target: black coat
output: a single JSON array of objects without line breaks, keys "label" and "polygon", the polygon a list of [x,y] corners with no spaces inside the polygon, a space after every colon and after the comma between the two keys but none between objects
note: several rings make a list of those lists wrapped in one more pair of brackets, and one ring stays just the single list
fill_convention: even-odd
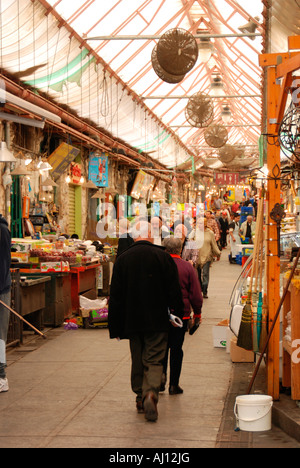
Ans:
[{"label": "black coat", "polygon": [[11,276],[10,272],[11,262],[11,237],[7,222],[0,214],[0,295],[5,293],[9,291],[11,286]]},{"label": "black coat", "polygon": [[177,267],[170,255],[163,248],[146,241],[138,241],[118,257],[114,266],[109,303],[108,324],[111,338],[128,338],[138,332],[168,332],[169,326],[168,308],[181,319],[184,314],[184,308]]},{"label": "black coat", "polygon": [[221,228],[221,230],[224,234],[225,233],[229,230],[229,224],[228,220],[223,218],[224,217],[220,217],[219,220]]}]

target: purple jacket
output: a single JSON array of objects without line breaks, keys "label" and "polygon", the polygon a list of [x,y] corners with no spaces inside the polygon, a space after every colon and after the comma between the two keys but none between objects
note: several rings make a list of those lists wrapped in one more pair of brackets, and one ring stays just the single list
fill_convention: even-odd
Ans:
[{"label": "purple jacket", "polygon": [[179,279],[181,287],[184,305],[184,319],[189,319],[191,312],[191,306],[195,317],[199,317],[201,316],[203,301],[203,297],[200,284],[195,270],[189,262],[184,260],[177,255],[171,255],[177,266],[179,275]]}]

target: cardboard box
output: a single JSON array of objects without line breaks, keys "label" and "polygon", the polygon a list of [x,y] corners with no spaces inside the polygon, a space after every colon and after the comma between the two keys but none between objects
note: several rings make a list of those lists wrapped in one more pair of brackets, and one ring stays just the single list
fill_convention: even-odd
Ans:
[{"label": "cardboard box", "polygon": [[230,350],[231,359],[233,363],[253,363],[255,358],[254,353],[254,352],[246,350],[237,346],[237,338],[235,337],[231,339]]},{"label": "cardboard box", "polygon": [[28,263],[29,259],[29,253],[23,252],[11,252],[11,258],[18,261],[18,262],[23,263]]},{"label": "cardboard box", "polygon": [[213,326],[213,341],[214,347],[226,349],[227,341],[227,335],[228,327],[226,326],[220,326],[216,325],[218,326]]},{"label": "cardboard box", "polygon": [[41,263],[40,268],[42,273],[46,273],[55,272],[55,273],[62,272],[69,272],[70,270],[69,263],[67,262],[62,262],[58,261],[60,262],[51,262]]}]

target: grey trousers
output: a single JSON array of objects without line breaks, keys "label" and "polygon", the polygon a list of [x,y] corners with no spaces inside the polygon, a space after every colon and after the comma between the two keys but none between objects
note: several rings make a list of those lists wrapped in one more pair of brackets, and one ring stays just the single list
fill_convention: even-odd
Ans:
[{"label": "grey trousers", "polygon": [[158,332],[151,332],[147,333],[138,333],[130,338],[130,346],[132,362],[131,381],[132,390],[136,395],[136,401],[142,401],[148,392],[152,391],[158,401],[158,399],[163,370],[163,363],[167,349],[168,339],[168,333]]},{"label": "grey trousers", "polygon": [[[4,379],[6,376],[5,367],[6,369],[6,346],[9,323],[10,315],[10,311],[0,304],[0,378]],[[9,306],[11,305],[11,292],[10,292],[0,295],[0,300]]]}]

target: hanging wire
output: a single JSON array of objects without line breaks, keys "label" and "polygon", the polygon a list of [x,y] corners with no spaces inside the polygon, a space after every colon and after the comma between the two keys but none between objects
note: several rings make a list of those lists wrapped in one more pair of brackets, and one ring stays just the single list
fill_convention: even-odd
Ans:
[{"label": "hanging wire", "polygon": [[71,44],[72,38],[70,37],[69,43],[69,47],[67,57],[67,78],[66,82],[67,98],[67,105],[69,105],[69,72],[70,55],[71,53]]},{"label": "hanging wire", "polygon": [[108,88],[106,75],[106,71],[104,68],[103,72],[102,91],[102,97],[100,110],[102,117],[107,117],[109,113],[109,105]]}]

